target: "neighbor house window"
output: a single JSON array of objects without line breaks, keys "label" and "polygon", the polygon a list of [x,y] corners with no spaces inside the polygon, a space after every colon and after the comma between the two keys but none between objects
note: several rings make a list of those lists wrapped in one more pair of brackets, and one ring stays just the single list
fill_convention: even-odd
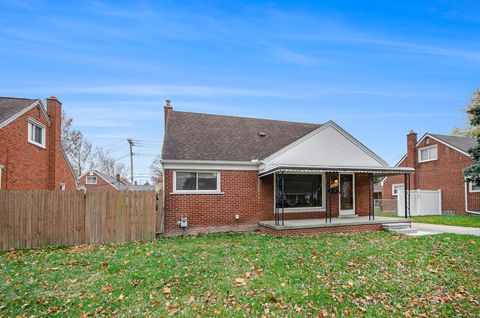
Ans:
[{"label": "neighbor house window", "polygon": [[30,119],[28,123],[28,141],[31,143],[41,147],[45,148],[45,133],[46,131],[45,126],[31,119]]},{"label": "neighbor house window", "polygon": [[174,174],[175,188],[175,192],[220,192],[220,172],[205,172],[195,171],[191,172],[183,171],[175,171]]},{"label": "neighbor house window", "polygon": [[437,159],[437,145],[433,145],[433,146],[426,147],[424,148],[420,148],[418,151],[418,156],[419,156],[418,160],[419,162],[423,162],[435,160]]},{"label": "neighbor house window", "polygon": [[60,183],[60,187],[59,185],[60,189],[60,191],[65,191],[66,190],[66,186],[65,183]]},{"label": "neighbor house window", "polygon": [[0,189],[2,189],[2,179],[3,167],[4,166],[0,165]]},{"label": "neighbor house window", "polygon": [[[319,174],[318,175],[296,174],[286,174],[283,176],[284,180],[284,184],[283,188],[284,192],[285,208],[321,208],[324,206],[323,193],[323,175]],[[277,191],[282,191],[282,182],[280,178],[276,186]],[[281,207],[281,200],[276,200],[277,207]],[[277,199],[281,196],[277,194]]]},{"label": "neighbor house window", "polygon": [[472,182],[469,182],[469,192],[480,192],[480,184]]},{"label": "neighbor house window", "polygon": [[86,184],[97,184],[97,177],[95,176],[86,176]]},{"label": "neighbor house window", "polygon": [[392,187],[392,195],[396,196],[398,195],[398,191],[400,190],[404,190],[405,188],[404,184],[393,184]]}]

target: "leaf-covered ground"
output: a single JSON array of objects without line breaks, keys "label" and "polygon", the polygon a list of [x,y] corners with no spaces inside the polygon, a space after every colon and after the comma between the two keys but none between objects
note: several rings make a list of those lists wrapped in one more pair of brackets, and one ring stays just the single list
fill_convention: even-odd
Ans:
[{"label": "leaf-covered ground", "polygon": [[480,317],[480,238],[447,234],[421,237],[396,236],[388,233],[368,233],[349,235],[328,235],[306,238],[276,238],[254,234],[231,234],[165,239],[151,242],[116,245],[95,245],[56,249],[5,252],[0,254],[0,316],[76,316],[80,317],[107,316],[125,317],[130,316],[227,317],[293,317],[357,316],[380,317],[403,316],[411,317],[450,316]]}]

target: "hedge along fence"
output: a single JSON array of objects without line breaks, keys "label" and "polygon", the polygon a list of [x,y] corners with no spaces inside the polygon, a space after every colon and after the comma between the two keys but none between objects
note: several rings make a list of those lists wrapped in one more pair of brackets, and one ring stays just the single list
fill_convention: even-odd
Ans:
[{"label": "hedge along fence", "polygon": [[156,194],[152,191],[92,191],[85,193],[81,191],[69,191],[19,190],[1,190],[0,195],[0,249],[5,250],[13,248],[29,248],[50,246],[73,245],[87,243],[104,243],[149,240],[154,239],[156,235]]}]

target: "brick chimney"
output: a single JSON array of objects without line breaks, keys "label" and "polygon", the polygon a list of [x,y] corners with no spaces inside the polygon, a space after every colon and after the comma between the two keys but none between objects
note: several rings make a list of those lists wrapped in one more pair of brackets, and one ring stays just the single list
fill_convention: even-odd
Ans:
[{"label": "brick chimney", "polygon": [[171,105],[171,101],[167,99],[165,102],[164,111],[164,124],[166,128],[167,123],[167,119],[169,114],[173,111],[173,109]]},{"label": "brick chimney", "polygon": [[47,98],[47,113],[50,119],[50,125],[47,132],[47,143],[46,145],[48,153],[48,188],[51,190],[56,190],[59,183],[58,176],[56,172],[56,168],[60,161],[61,152],[61,125],[62,103],[54,96],[49,97],[51,98]]},{"label": "brick chimney", "polygon": [[116,174],[115,178],[117,182],[121,182],[120,174]]},{"label": "brick chimney", "polygon": [[[413,130],[409,130],[411,131],[407,134],[407,149],[406,166],[408,167],[417,168],[417,150],[416,146],[417,142],[417,132],[416,134]],[[412,190],[417,188],[416,187],[416,174],[414,173],[410,178],[410,186]]]}]

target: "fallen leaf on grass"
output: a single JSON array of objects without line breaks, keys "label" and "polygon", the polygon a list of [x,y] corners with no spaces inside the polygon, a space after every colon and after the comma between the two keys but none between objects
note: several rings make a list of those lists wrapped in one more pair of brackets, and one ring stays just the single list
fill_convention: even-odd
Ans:
[{"label": "fallen leaf on grass", "polygon": [[274,296],[276,295],[271,294],[267,296],[267,299],[273,303],[278,303],[278,299]]},{"label": "fallen leaf on grass", "polygon": [[167,286],[165,287],[164,287],[162,291],[163,291],[164,294],[168,294],[171,293],[171,288]]},{"label": "fallen leaf on grass", "polygon": [[239,286],[245,286],[246,284],[245,280],[242,278],[236,278],[235,281],[236,285]]}]

